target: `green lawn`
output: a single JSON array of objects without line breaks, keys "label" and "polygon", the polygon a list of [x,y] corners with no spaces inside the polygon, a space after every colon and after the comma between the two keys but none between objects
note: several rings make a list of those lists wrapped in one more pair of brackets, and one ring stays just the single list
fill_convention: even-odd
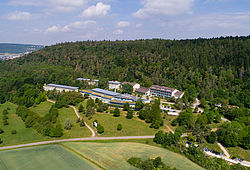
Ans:
[{"label": "green lawn", "polygon": [[[76,123],[77,118],[72,108],[65,108],[59,109],[59,114],[58,121],[60,121],[63,127],[66,119],[68,118],[72,121],[73,126],[71,130],[65,130],[65,128],[63,132],[64,134],[62,137],[58,138],[53,138],[45,136],[40,135],[42,134],[37,133],[37,131],[32,128],[25,128],[24,122],[21,119],[21,118],[16,115],[16,108],[17,106],[11,103],[7,102],[7,103],[0,105],[0,128],[4,130],[4,133],[0,134],[0,138],[4,141],[3,142],[0,146],[11,145],[25,143],[35,142],[47,140],[61,139],[68,138],[72,138],[87,137],[91,136],[91,134],[90,130],[86,127],[80,127],[79,123]],[[38,112],[41,116],[46,114],[49,110],[52,103],[46,102],[44,102],[39,105],[36,107],[30,109],[33,111]],[[9,125],[5,126],[3,124],[2,115],[2,111],[6,108],[10,108],[8,116],[8,121]],[[13,130],[17,130],[17,134],[11,134],[12,129]]]},{"label": "green lawn", "polygon": [[70,130],[65,130],[65,128],[63,132],[64,134],[62,138],[72,138],[85,137],[89,137],[91,136],[91,132],[90,131],[86,126],[84,127],[80,127],[79,123],[76,123],[77,119],[77,117],[73,109],[69,107],[70,108],[65,108],[59,109],[59,112],[58,121],[62,122],[61,123],[63,127],[64,125],[64,123],[67,118],[69,118],[71,121],[73,125],[72,129]]},{"label": "green lawn", "polygon": [[202,143],[204,144],[199,144],[200,146],[204,148],[208,148],[208,149],[217,151],[221,153],[223,153],[223,152],[220,148],[216,143],[212,144],[208,143]]},{"label": "green lawn", "polygon": [[[132,119],[128,119],[124,116],[115,117],[114,118],[112,114],[104,113],[102,114],[99,113],[95,114],[91,120],[89,120],[85,118],[87,123],[92,127],[94,128],[93,125],[93,121],[96,120],[104,127],[104,133],[99,136],[134,136],[153,135],[160,130],[158,129],[149,128],[150,124],[147,124],[143,121],[139,120],[139,118],[135,117]],[[122,125],[122,129],[121,131],[117,131],[117,125],[120,123]],[[164,128],[166,127],[161,127]]]},{"label": "green lawn", "polygon": [[9,170],[7,169],[34,170],[42,170],[46,169],[51,170],[56,170],[79,169],[85,170],[96,169],[100,169],[99,167],[80,156],[66,149],[59,145],[47,145],[43,146],[39,146],[26,148],[17,149],[2,151],[0,153],[0,169]]},{"label": "green lawn", "polygon": [[229,147],[225,148],[227,149],[231,157],[235,157],[234,156],[238,158],[244,159],[248,161],[250,161],[250,150],[247,150],[240,147]]},{"label": "green lawn", "polygon": [[37,113],[42,117],[49,113],[49,111],[51,107],[53,104],[53,103],[46,101],[44,102],[43,102],[40,104],[34,107],[31,107],[30,110]]},{"label": "green lawn", "polygon": [[[49,139],[49,137],[45,137],[36,132],[34,129],[30,128],[25,128],[25,126],[22,120],[16,115],[15,111],[17,106],[11,103],[7,102],[8,103],[2,104],[0,106],[0,129],[1,127],[4,131],[4,133],[0,134],[0,138],[4,141],[3,142],[0,146],[6,145],[10,145],[23,143],[39,141]],[[11,109],[7,111],[10,113],[6,116],[8,116],[8,121],[9,125],[5,126],[3,125],[2,116],[2,111],[6,108],[10,108]],[[17,134],[11,134],[12,129],[17,131]]]},{"label": "green lawn", "polygon": [[188,170],[203,169],[197,165],[183,156],[165,149],[157,147],[139,143],[126,142],[108,143],[98,143],[76,142],[68,142],[61,144],[64,146],[71,149],[89,159],[99,164],[107,169],[136,169],[130,165],[125,161],[132,156],[139,157],[144,159],[153,158],[161,156],[163,162],[172,167],[176,167],[178,169]]}]

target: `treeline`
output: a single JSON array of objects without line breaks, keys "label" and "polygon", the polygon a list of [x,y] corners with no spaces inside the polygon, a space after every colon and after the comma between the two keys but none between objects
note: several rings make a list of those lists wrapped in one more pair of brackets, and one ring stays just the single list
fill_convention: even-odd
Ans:
[{"label": "treeline", "polygon": [[54,104],[52,105],[50,109],[48,115],[47,113],[44,117],[40,117],[40,115],[34,112],[23,106],[18,106],[18,108],[16,110],[16,114],[24,121],[26,128],[34,128],[38,132],[43,135],[45,136],[56,137],[60,137],[63,135],[63,131],[61,123],[58,121],[57,120],[58,115],[58,111]]},{"label": "treeline", "polygon": [[186,40],[162,40],[158,39],[148,40],[124,41],[99,41],[101,42],[91,41],[59,44],[45,48],[21,58],[0,63],[1,78],[0,85],[0,90],[3,94],[0,98],[9,99],[8,95],[13,95],[14,90],[10,87],[18,88],[17,84],[26,81],[33,84],[54,83],[69,85],[84,86],[83,82],[76,81],[76,77],[83,77],[96,78],[100,79],[100,87],[107,87],[107,80],[114,80],[138,82],[144,86],[148,87],[154,84],[164,85],[184,91],[183,103],[192,102],[196,97],[212,103],[224,103],[250,108],[249,98],[250,94],[249,89],[249,50],[250,36],[246,37],[233,37],[206,39]]},{"label": "treeline", "polygon": [[127,162],[132,165],[139,169],[146,170],[177,170],[176,168],[172,168],[168,166],[162,162],[161,157],[158,157],[154,159],[141,160],[143,159],[136,157],[132,157],[128,159]]},{"label": "treeline", "polygon": [[206,169],[212,170],[223,169],[233,170],[234,169],[244,170],[249,168],[239,165],[240,164],[235,164],[231,165],[224,160],[222,159],[217,158],[213,158],[206,156],[203,150],[203,148],[192,145],[187,146],[186,148],[186,142],[181,141],[180,137],[182,133],[180,129],[176,129],[175,133],[174,134],[170,132],[170,133],[167,132],[165,133],[162,131],[157,132],[153,140],[155,143],[159,144],[163,147],[173,151],[179,153],[183,154],[188,158],[202,167]]}]

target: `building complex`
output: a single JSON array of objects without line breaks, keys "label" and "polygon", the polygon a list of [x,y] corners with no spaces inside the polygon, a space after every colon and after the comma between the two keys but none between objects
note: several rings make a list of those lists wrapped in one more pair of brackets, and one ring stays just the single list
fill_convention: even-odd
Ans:
[{"label": "building complex", "polygon": [[[121,106],[122,106],[126,103],[129,103],[131,107],[134,107],[137,100],[139,100],[139,98],[128,94],[122,94],[111,91],[98,88],[94,88],[96,89],[88,90],[81,90],[80,93],[85,94],[89,94],[89,95],[92,99],[96,99],[97,98],[101,100],[105,103],[110,104]],[[142,99],[144,103],[148,103],[151,101],[144,99]]]},{"label": "building complex", "polygon": [[79,87],[75,87],[63,85],[53,84],[44,84],[44,85],[43,87],[45,91],[50,91],[55,90],[60,92],[65,91],[65,92],[74,91],[78,92]]}]

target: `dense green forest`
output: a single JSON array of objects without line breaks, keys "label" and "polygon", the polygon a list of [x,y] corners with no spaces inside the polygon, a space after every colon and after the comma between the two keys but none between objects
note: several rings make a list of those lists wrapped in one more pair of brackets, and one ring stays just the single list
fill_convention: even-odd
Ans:
[{"label": "dense green forest", "polygon": [[82,77],[97,78],[101,80],[113,80],[137,82],[144,86],[148,87],[154,84],[163,85],[181,90],[186,92],[183,99],[184,103],[191,102],[197,97],[202,100],[202,105],[220,103],[235,105],[248,108],[250,107],[250,81],[249,77],[250,69],[249,65],[250,51],[250,36],[245,37],[233,37],[206,39],[184,40],[163,40],[159,39],[147,40],[125,41],[92,41],[58,44],[44,48],[33,53],[17,59],[0,63],[0,97],[2,101],[10,100],[19,93],[18,90],[25,84],[29,84],[40,90],[44,83],[58,83],[67,85],[82,86],[81,82],[74,80],[78,77]]}]

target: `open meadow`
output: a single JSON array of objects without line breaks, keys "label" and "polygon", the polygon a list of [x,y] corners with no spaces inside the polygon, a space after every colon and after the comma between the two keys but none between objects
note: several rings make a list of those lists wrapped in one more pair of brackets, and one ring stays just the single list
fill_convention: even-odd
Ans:
[{"label": "open meadow", "polygon": [[[149,128],[150,124],[144,123],[146,122],[139,119],[140,118],[135,117],[132,119],[127,119],[124,115],[118,116],[120,117],[115,117],[111,114],[107,113],[101,113],[103,114],[97,113],[94,115],[93,115],[91,120],[89,120],[86,118],[84,119],[91,127],[95,129],[93,125],[93,121],[96,120],[104,127],[104,133],[99,136],[138,136],[155,135],[157,132],[166,127],[160,127],[162,128],[158,129]],[[122,125],[122,129],[121,131],[117,131],[117,125],[120,124]]]},{"label": "open meadow", "polygon": [[[16,105],[8,102],[4,103],[6,104],[1,104],[0,107],[0,128],[3,129],[4,133],[0,134],[0,138],[4,141],[3,142],[0,146],[7,145],[19,144],[24,143],[33,142],[38,141],[51,139],[49,137],[45,137],[38,133],[34,129],[30,128],[26,128],[23,121],[22,122],[21,118],[16,115]],[[3,115],[2,113],[4,109],[6,109],[9,108],[7,116],[9,118],[7,119],[8,125],[3,125],[3,118],[2,120]],[[12,130],[16,130],[16,134],[11,134]]]},{"label": "open meadow", "polygon": [[[80,127],[79,123],[76,123],[77,119],[77,117],[75,114],[73,109],[69,107],[67,108],[65,108],[65,107],[58,110],[59,111],[58,122],[59,120],[63,127],[66,120],[66,119],[70,119],[71,122],[73,126],[71,129],[72,130],[63,130],[63,134],[65,134],[60,138],[72,138],[87,137],[91,136],[91,133],[87,127]],[[29,109],[37,113],[41,116],[42,116],[46,115],[49,111],[53,103],[46,101],[45,101],[35,107],[32,107]]]},{"label": "open meadow", "polygon": [[129,169],[134,168],[125,161],[131,157],[139,157],[145,159],[159,157],[160,155],[164,163],[171,167],[175,167],[178,169],[188,170],[203,169],[183,156],[165,149],[157,147],[144,144],[128,142],[106,143],[99,143],[77,142],[65,142],[67,143],[62,143],[62,145],[81,155],[86,158],[95,162],[95,163],[100,165],[106,169]]},{"label": "open meadow", "polygon": [[29,170],[40,170],[44,169],[59,170],[65,169],[65,170],[69,169],[86,170],[96,169],[100,169],[99,167],[92,163],[86,160],[82,157],[66,149],[59,145],[43,145],[45,146],[40,146],[32,147],[17,149],[2,151],[0,153],[0,169],[8,170],[17,169],[24,170],[22,169]]}]

